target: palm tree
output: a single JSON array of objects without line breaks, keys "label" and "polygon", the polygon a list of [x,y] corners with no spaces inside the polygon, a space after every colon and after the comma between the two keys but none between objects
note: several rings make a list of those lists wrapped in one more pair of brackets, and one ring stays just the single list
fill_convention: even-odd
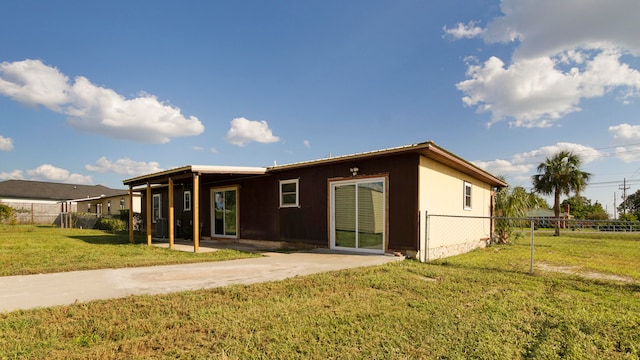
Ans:
[{"label": "palm tree", "polygon": [[572,191],[577,195],[584,190],[590,178],[591,174],[580,170],[581,160],[578,156],[569,151],[561,151],[539,164],[537,168],[538,174],[532,176],[533,186],[536,191],[544,195],[554,195],[554,203],[553,208],[556,219],[555,228],[555,236],[560,236],[560,224],[559,220],[560,212],[560,197],[563,193],[568,197]]},{"label": "palm tree", "polygon": [[540,207],[540,200],[533,194],[527,193],[523,187],[518,186],[512,189],[509,187],[502,188],[496,192],[494,201],[495,213],[497,217],[495,224],[495,236],[494,240],[496,243],[505,244],[509,242],[512,237],[519,238],[520,233],[515,231],[515,228],[519,228],[523,226],[520,220],[513,220],[519,218],[521,219],[525,217],[528,210]]}]

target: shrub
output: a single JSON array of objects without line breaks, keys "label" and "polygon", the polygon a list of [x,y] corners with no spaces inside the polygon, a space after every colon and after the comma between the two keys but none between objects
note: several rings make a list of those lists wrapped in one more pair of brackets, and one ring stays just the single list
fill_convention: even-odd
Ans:
[{"label": "shrub", "polygon": [[5,204],[0,204],[0,223],[2,223],[6,221],[9,221],[14,220],[15,212],[15,211],[12,207]]},{"label": "shrub", "polygon": [[116,218],[99,218],[95,225],[95,229],[103,230],[113,232],[124,231],[126,228],[126,223],[120,219]]}]

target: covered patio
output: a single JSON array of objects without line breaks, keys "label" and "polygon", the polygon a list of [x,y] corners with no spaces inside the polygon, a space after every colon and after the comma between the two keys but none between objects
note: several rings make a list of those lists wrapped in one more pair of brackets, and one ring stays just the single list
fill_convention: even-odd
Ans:
[{"label": "covered patio", "polygon": [[[134,192],[140,191],[145,199],[142,205],[144,216],[144,227],[148,246],[152,246],[153,234],[152,224],[154,224],[152,202],[152,189],[167,187],[168,208],[167,221],[168,247],[174,249],[176,245],[175,232],[176,219],[175,212],[175,187],[189,188],[190,195],[191,229],[191,234],[193,245],[193,252],[199,252],[201,237],[201,227],[203,222],[201,218],[203,207],[207,208],[208,204],[201,204],[203,199],[208,200],[209,196],[203,196],[201,188],[208,188],[213,185],[250,177],[264,176],[267,169],[260,167],[208,166],[190,165],[124,180],[124,185],[129,187],[129,208],[133,208],[132,202]],[[133,243],[134,235],[133,226],[129,226],[129,239]],[[129,224],[133,224],[133,212],[129,211]]]}]

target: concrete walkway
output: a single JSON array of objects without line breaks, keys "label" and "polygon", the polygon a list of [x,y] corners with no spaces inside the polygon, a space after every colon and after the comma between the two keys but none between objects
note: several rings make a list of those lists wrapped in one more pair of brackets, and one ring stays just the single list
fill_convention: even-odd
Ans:
[{"label": "concrete walkway", "polygon": [[358,267],[377,265],[405,259],[388,255],[370,255],[333,253],[323,249],[309,252],[284,253],[265,253],[263,257],[257,258],[215,262],[133,268],[106,269],[20,276],[0,277],[0,312],[7,312],[17,310],[70,304],[100,299],[123,298],[131,295],[158,294],[219,287],[236,284],[249,284],[279,280],[291,277]]}]

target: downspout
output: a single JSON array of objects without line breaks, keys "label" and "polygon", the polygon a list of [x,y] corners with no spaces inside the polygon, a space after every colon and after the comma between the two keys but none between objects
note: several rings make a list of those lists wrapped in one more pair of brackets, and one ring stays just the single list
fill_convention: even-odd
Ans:
[{"label": "downspout", "polygon": [[425,211],[425,247],[426,245],[425,254],[425,262],[428,262],[429,260],[429,218],[428,213],[429,212]]},{"label": "downspout", "polygon": [[151,199],[152,195],[151,190],[151,183],[147,181],[146,194],[147,194],[146,201],[146,229],[147,245],[150,246],[152,245],[152,206]]},{"label": "downspout", "polygon": [[129,197],[128,201],[129,207],[128,217],[129,227],[129,241],[130,243],[134,243],[134,237],[133,210],[133,186],[129,184]]},{"label": "downspout", "polygon": [[418,260],[421,262],[425,262],[429,261],[429,251],[428,228],[428,212],[426,211],[423,213],[425,214],[424,219],[424,227],[420,225],[421,221],[421,211],[418,212],[419,222],[419,228],[420,230],[424,229],[425,232],[419,231],[419,239],[420,247],[418,253]]},{"label": "downspout", "polygon": [[492,192],[491,190],[490,205],[490,229],[489,240],[490,244],[493,240],[494,236],[494,226],[495,206],[495,201],[496,187],[493,187]]}]

